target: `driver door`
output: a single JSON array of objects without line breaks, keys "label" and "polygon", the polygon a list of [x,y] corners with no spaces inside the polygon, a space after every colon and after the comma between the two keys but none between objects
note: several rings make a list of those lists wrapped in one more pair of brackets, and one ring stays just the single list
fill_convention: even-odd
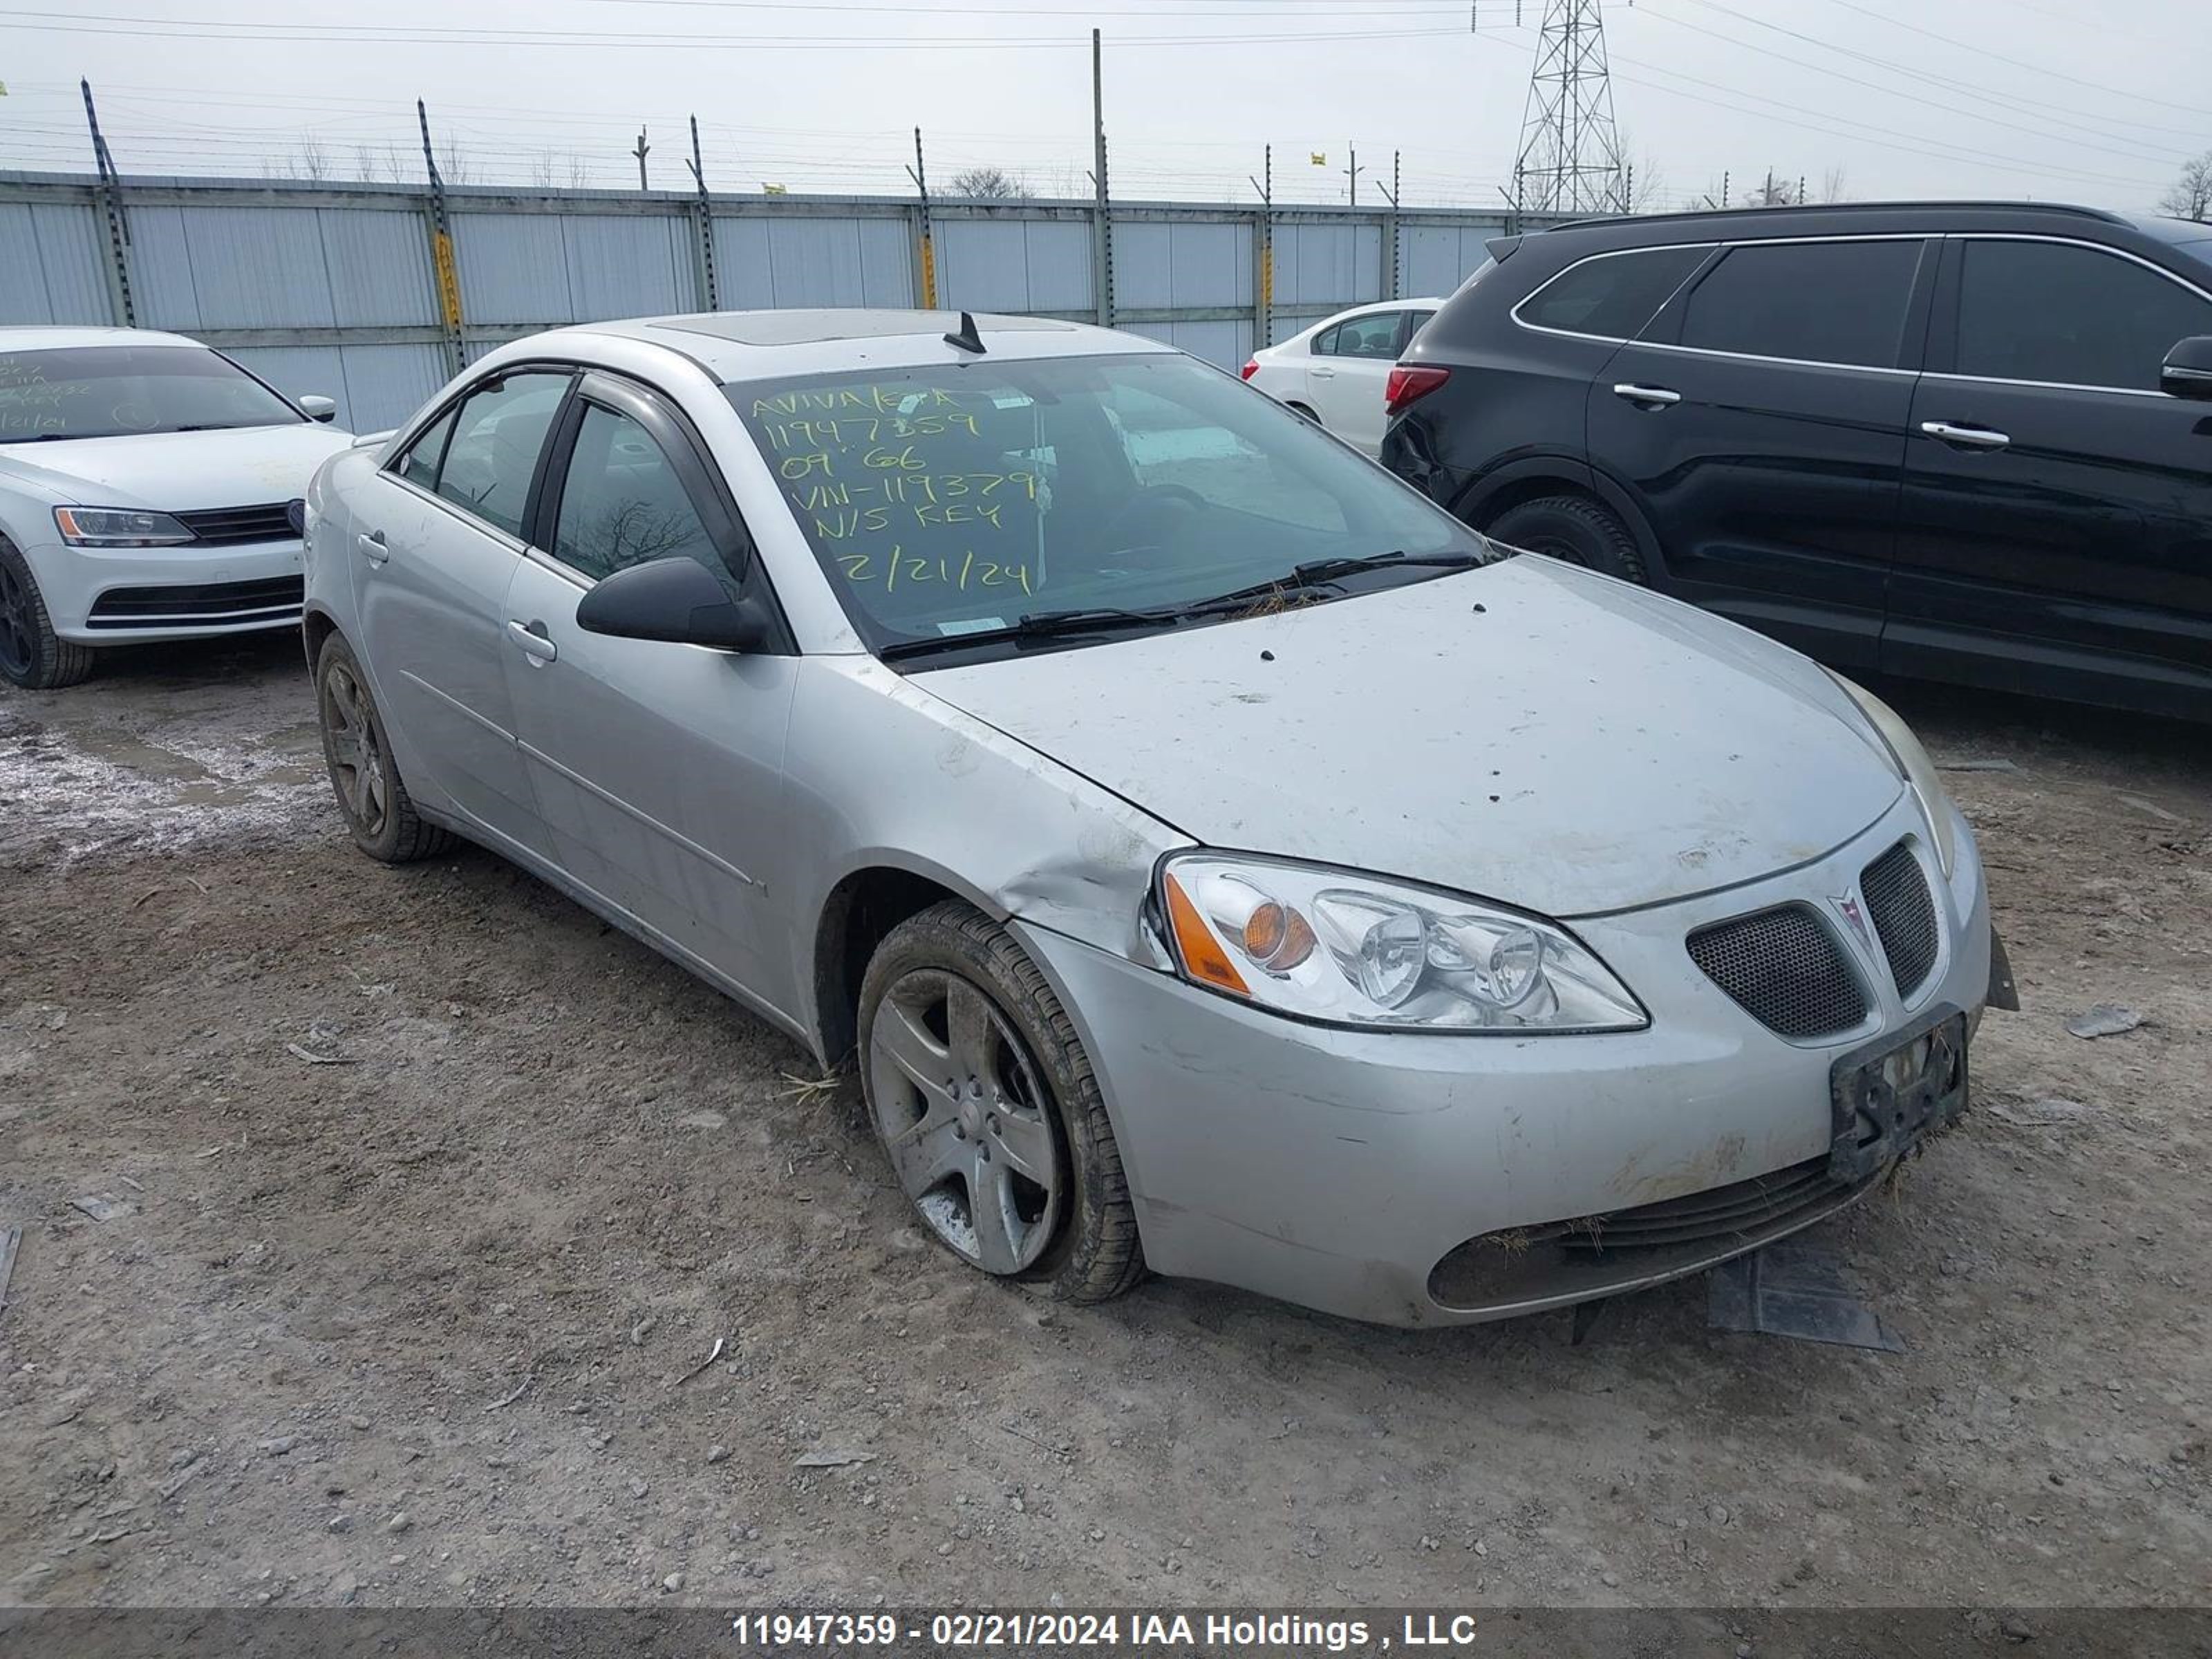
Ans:
[{"label": "driver door", "polygon": [[797,1009],[780,909],[785,850],[775,835],[797,658],[596,635],[576,626],[576,604],[596,580],[633,564],[673,557],[696,559],[736,592],[751,564],[750,541],[704,447],[668,399],[633,382],[595,373],[582,380],[556,430],[532,546],[506,596],[504,653],[520,745],[556,864],[569,878],[678,956],[788,1023]]}]

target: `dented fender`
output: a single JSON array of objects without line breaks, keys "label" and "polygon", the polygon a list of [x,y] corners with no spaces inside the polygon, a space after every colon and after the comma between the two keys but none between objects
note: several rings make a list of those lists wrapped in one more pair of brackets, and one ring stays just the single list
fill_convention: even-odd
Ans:
[{"label": "dented fender", "polygon": [[[1060,763],[946,702],[869,655],[806,657],[798,677],[787,750],[786,802],[793,828],[783,885],[793,923],[792,976],[818,1035],[823,1021],[811,994],[817,942],[814,922],[847,878],[869,869],[899,870],[934,882],[1001,921],[1013,918],[1149,967],[1164,965],[1144,936],[1142,913],[1154,866],[1163,853],[1191,845],[1191,838]],[[855,775],[871,781],[865,792],[850,787]]]}]

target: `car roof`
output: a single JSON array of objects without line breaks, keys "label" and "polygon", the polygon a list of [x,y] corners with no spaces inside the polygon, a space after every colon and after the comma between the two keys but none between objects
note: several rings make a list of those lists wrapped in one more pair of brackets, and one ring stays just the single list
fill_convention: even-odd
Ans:
[{"label": "car roof", "polygon": [[1829,204],[1766,209],[1742,208],[1580,219],[1535,231],[1538,243],[1607,247],[1860,234],[1920,234],[2081,231],[2099,227],[2177,243],[2191,240],[2188,222],[2061,203],[1980,200],[1919,200]]},{"label": "car roof", "polygon": [[[708,313],[595,322],[534,336],[503,349],[502,356],[540,355],[559,341],[617,340],[653,346],[679,354],[725,383],[845,370],[969,360],[972,355],[945,338],[962,328],[963,312],[855,308],[820,308]],[[1174,352],[1177,349],[1157,340],[1064,319],[978,313],[972,315],[987,356],[1029,359],[1060,356]]]},{"label": "car roof", "polygon": [[155,331],[102,326],[21,326],[0,328],[0,350],[15,351],[125,345],[206,349],[201,343],[179,335]]}]

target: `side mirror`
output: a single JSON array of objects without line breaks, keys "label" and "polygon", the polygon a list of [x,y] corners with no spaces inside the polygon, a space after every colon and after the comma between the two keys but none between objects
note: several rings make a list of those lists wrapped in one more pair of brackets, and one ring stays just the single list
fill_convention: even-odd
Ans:
[{"label": "side mirror", "polygon": [[297,399],[299,408],[314,422],[327,423],[334,420],[337,407],[336,400],[326,396],[316,395],[306,395]]},{"label": "side mirror", "polygon": [[577,605],[576,623],[583,631],[614,637],[689,644],[740,653],[761,652],[772,647],[775,631],[766,609],[752,599],[733,599],[720,579],[695,559],[678,555],[627,568],[599,580]]},{"label": "side mirror", "polygon": [[2212,336],[2197,336],[2183,338],[2169,351],[2161,368],[2160,389],[2175,397],[2212,401]]}]

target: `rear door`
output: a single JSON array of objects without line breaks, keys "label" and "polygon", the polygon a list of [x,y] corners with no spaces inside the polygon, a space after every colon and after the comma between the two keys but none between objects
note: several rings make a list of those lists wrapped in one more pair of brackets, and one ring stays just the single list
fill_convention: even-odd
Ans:
[{"label": "rear door", "polygon": [[1405,310],[1386,310],[1354,316],[1316,337],[1307,374],[1310,399],[1326,428],[1371,455],[1379,449],[1385,425],[1384,395],[1388,378],[1410,332]]},{"label": "rear door", "polygon": [[533,367],[480,381],[362,490],[354,501],[351,553],[364,660],[413,781],[447,799],[485,837],[544,852],[535,802],[516,744],[502,639],[503,601],[523,550],[520,532],[547,434],[574,374],[567,368]]},{"label": "rear door", "polygon": [[519,562],[502,617],[502,657],[516,712],[518,735],[557,864],[574,880],[723,981],[789,1019],[793,1001],[771,874],[782,852],[775,838],[786,729],[798,657],[787,654],[738,654],[689,645],[606,637],[577,627],[576,605],[595,581],[631,565],[673,556],[697,560],[732,589],[758,577],[744,527],[698,439],[663,397],[623,379],[592,374],[582,380],[553,444],[532,556]]},{"label": "rear door", "polygon": [[1938,243],[1919,237],[1864,237],[1747,243],[1724,247],[1606,367],[1589,389],[1587,428],[1591,461],[1642,507],[1663,551],[1669,590],[1835,662],[1869,667],[1876,662],[1904,467],[1906,428]]},{"label": "rear door", "polygon": [[2184,713],[2212,711],[2212,409],[2159,390],[2160,362],[2181,337],[2212,333],[2212,296],[2161,266],[2112,248],[2045,237],[1968,236],[1949,242],[1930,332],[1929,368],[1915,398],[1900,537],[1882,663],[1894,671]]}]

